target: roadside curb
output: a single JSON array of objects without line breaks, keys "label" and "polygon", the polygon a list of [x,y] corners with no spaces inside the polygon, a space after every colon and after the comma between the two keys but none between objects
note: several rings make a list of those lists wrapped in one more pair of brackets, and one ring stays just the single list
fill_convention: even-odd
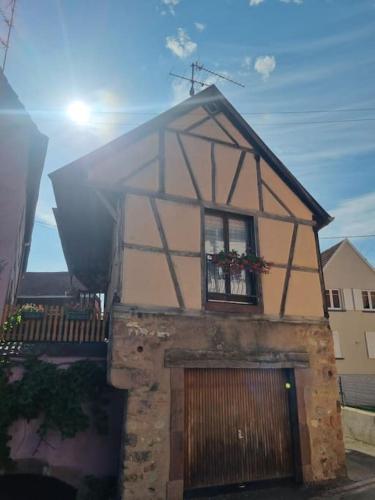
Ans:
[{"label": "roadside curb", "polygon": [[339,494],[353,492],[358,492],[366,490],[368,487],[375,486],[375,477],[368,479],[354,482],[348,485],[343,486],[324,491],[319,496],[315,496],[310,499],[313,500],[317,500],[321,498],[334,496]]}]

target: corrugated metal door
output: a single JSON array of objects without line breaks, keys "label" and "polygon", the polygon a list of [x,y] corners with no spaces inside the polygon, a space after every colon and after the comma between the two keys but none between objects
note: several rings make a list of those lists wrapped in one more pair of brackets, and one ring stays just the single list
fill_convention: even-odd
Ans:
[{"label": "corrugated metal door", "polygon": [[286,373],[282,370],[272,369],[186,369],[185,377],[185,488],[190,489],[200,487],[248,482],[252,481],[293,476],[293,454]]}]

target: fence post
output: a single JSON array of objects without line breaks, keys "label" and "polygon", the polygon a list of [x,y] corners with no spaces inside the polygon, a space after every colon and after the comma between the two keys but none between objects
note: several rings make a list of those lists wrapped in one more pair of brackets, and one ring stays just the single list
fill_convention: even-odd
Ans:
[{"label": "fence post", "polygon": [[341,402],[342,405],[345,406],[345,397],[342,383],[342,379],[340,375],[338,378],[339,380],[339,390]]}]

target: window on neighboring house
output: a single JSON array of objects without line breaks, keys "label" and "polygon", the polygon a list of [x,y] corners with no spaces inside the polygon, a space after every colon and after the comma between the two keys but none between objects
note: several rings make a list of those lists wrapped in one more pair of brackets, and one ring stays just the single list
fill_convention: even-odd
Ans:
[{"label": "window on neighboring house", "polygon": [[244,303],[257,304],[257,286],[256,277],[253,272],[243,270],[239,273],[224,272],[222,268],[212,261],[212,256],[222,251],[227,252],[235,249],[239,254],[246,253],[255,253],[253,219],[250,217],[242,217],[227,213],[212,211],[206,211],[205,218],[205,242],[206,264],[206,275],[207,297],[209,301],[227,301]]},{"label": "window on neighboring house", "polygon": [[364,310],[375,310],[375,291],[362,291],[362,295],[363,307]]},{"label": "window on neighboring house", "polygon": [[325,291],[327,304],[328,309],[342,309],[342,303],[341,299],[340,290],[338,289],[330,289]]},{"label": "window on neighboring house", "polygon": [[368,356],[371,359],[375,359],[375,332],[365,332],[366,341]]},{"label": "window on neighboring house", "polygon": [[335,331],[332,332],[333,337],[334,347],[335,358],[338,359],[343,359],[343,355],[342,353],[340,339],[339,332]]}]

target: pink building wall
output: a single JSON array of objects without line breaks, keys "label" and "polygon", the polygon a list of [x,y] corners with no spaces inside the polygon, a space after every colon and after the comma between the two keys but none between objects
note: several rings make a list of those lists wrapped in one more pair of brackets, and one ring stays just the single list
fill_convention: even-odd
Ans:
[{"label": "pink building wall", "polygon": [[[14,423],[10,431],[12,438],[10,442],[11,452],[11,458],[17,463],[17,473],[31,473],[45,475],[61,480],[70,485],[78,488],[85,476],[91,475],[99,477],[110,476],[116,476],[118,472],[120,453],[121,431],[124,397],[123,391],[116,391],[109,387],[109,403],[108,407],[109,425],[109,432],[105,435],[100,435],[92,428],[85,432],[81,432],[71,439],[62,439],[58,433],[52,432],[48,434],[45,441],[41,441],[37,432],[39,420],[30,421],[20,420]],[[83,358],[50,358],[45,356],[40,359],[58,364],[68,364]],[[15,379],[21,377],[23,369],[17,368],[12,372]]]},{"label": "pink building wall", "polygon": [[5,302],[14,301],[18,283],[22,270],[26,267],[30,244],[36,205],[47,146],[47,138],[39,132],[0,70],[0,320]]}]

